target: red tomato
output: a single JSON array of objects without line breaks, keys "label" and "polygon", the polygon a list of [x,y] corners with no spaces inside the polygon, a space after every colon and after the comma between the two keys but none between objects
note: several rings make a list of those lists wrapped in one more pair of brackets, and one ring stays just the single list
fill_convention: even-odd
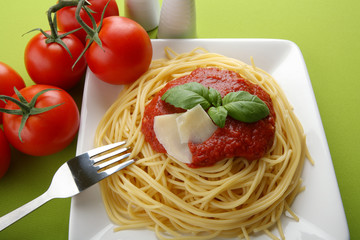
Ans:
[{"label": "red tomato", "polygon": [[[51,106],[62,103],[62,105],[56,107],[46,112],[35,115],[30,115],[21,133],[21,135],[23,142],[20,141],[18,134],[22,116],[3,113],[3,125],[5,134],[10,144],[20,151],[33,156],[41,156],[53,154],[63,149],[70,144],[76,135],[79,127],[79,112],[76,104],[72,97],[65,91],[58,88],[60,90],[51,90],[40,95],[35,104],[35,108],[41,108]],[[25,99],[29,102],[39,92],[45,89],[57,87],[45,85],[34,85],[21,89],[20,92]],[[12,102],[8,101],[5,107],[7,109],[20,109],[17,105]],[[19,99],[16,95],[12,95],[15,99]]]},{"label": "red tomato", "polygon": [[[8,65],[4,63],[0,62],[0,95],[4,95],[11,96],[14,94],[14,87],[15,87],[19,90],[25,87],[25,83],[20,75],[12,68]],[[2,101],[0,101],[0,108],[3,108],[6,104]],[[0,111],[0,125],[2,122],[2,114]]]},{"label": "red tomato", "polygon": [[[57,21],[58,27],[61,31],[68,32],[75,29],[80,28],[80,26],[75,17],[76,6],[71,7],[65,7],[57,11]],[[109,0],[89,0],[87,1],[92,4],[88,7],[96,13],[91,13],[97,23],[100,21],[103,10],[108,1]],[[110,0],[110,1],[106,9],[104,14],[104,18],[111,16],[119,16],[119,12],[117,4],[115,0]],[[84,10],[81,10],[80,15],[86,24],[92,27],[92,24],[90,18]],[[82,29],[74,33],[84,44],[87,33]]]},{"label": "red tomato", "polygon": [[0,178],[2,178],[4,176],[8,169],[10,164],[10,159],[11,155],[10,151],[10,147],[5,137],[3,130],[0,127]]},{"label": "red tomato", "polygon": [[126,84],[134,82],[138,78],[147,70],[151,62],[152,56],[152,45],[149,37],[146,31],[136,22],[128,18],[116,16],[105,18],[101,29],[99,33],[99,37],[102,42],[102,49],[97,43],[93,42],[85,54],[86,60],[91,71],[100,79],[108,83],[115,84]]},{"label": "red tomato", "polygon": [[[62,39],[69,49],[72,55],[72,58],[70,55],[59,43],[50,43],[48,44],[45,42],[46,38],[41,32],[32,38],[28,43],[25,50],[25,65],[29,75],[35,83],[56,86],[61,88],[67,90],[75,86],[82,78],[86,70],[86,65],[85,58],[82,57],[72,70],[72,67],[76,60],[84,49],[84,45],[78,38],[71,34],[63,38]],[[60,36],[64,32],[59,32]]]}]

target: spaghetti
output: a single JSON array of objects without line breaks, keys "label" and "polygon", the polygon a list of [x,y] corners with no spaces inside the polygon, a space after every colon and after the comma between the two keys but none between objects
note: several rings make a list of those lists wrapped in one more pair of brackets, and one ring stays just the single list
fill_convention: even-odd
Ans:
[{"label": "spaghetti", "polygon": [[[110,219],[118,225],[115,230],[142,228],[152,228],[159,239],[211,239],[217,237],[236,237],[248,239],[252,233],[263,231],[273,239],[278,238],[270,232],[272,227],[277,227],[281,238],[285,239],[281,226],[280,217],[286,210],[297,220],[296,215],[291,211],[290,207],[298,193],[303,190],[300,177],[306,155],[311,159],[308,153],[303,129],[284,93],[274,79],[266,72],[252,65],[248,65],[238,60],[208,52],[202,49],[196,49],[188,53],[178,54],[170,49],[166,49],[166,59],[154,60],[148,71],[133,84],[125,87],[114,104],[110,107],[99,124],[95,138],[95,145],[98,146],[127,139],[127,143],[132,149],[132,157],[138,159],[136,163],[115,174],[101,182],[101,190],[105,206]],[[141,130],[141,124],[145,107],[151,100],[153,96],[171,80],[188,74],[198,67],[215,67],[237,72],[244,78],[260,86],[271,96],[277,118],[274,143],[269,152],[259,160],[249,161],[242,158],[225,159],[210,167],[193,169],[163,153],[156,153],[145,140]]]}]

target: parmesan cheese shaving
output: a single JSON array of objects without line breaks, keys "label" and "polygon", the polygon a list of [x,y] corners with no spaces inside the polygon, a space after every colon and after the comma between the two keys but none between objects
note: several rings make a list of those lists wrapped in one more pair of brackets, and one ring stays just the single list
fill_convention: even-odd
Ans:
[{"label": "parmesan cheese shaving", "polygon": [[163,146],[169,155],[178,160],[185,163],[192,163],[192,155],[188,146],[188,142],[201,143],[208,139],[215,131],[217,127],[212,121],[200,105],[199,105],[184,113],[171,114],[156,116],[154,119],[154,131],[158,140]]}]

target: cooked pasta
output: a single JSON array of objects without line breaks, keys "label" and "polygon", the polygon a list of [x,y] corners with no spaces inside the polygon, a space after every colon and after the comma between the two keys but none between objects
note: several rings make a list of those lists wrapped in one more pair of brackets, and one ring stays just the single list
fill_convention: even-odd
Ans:
[{"label": "cooked pasta", "polygon": [[[280,217],[286,210],[297,220],[296,214],[291,211],[290,207],[295,198],[303,189],[301,182],[301,174],[306,156],[312,161],[308,153],[303,129],[284,93],[274,79],[267,73],[253,65],[248,65],[240,61],[207,51],[199,48],[187,53],[178,54],[167,47],[165,59],[154,60],[148,71],[133,84],[125,87],[114,104],[110,107],[99,124],[96,133],[95,146],[126,140],[132,151],[132,157],[138,159],[135,163],[101,182],[101,190],[105,207],[110,218],[117,226],[115,231],[126,229],[143,228],[153,229],[159,239],[212,239],[216,237],[236,237],[249,239],[251,234],[262,231],[271,238],[278,239],[271,232],[272,227],[277,227],[281,238],[285,238],[281,226]],[[274,143],[269,152],[259,160],[249,161],[243,158],[231,158],[218,162],[215,166],[193,169],[165,154],[155,152],[145,140],[140,130],[145,107],[156,93],[172,80],[188,74],[199,67],[215,67],[237,72],[244,78],[260,86],[271,96],[276,114],[276,129]]]}]

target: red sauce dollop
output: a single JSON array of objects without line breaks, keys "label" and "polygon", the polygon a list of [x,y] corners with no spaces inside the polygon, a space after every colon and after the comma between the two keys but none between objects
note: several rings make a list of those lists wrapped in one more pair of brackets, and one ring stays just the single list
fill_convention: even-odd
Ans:
[{"label": "red sauce dollop", "polygon": [[184,112],[185,110],[175,107],[161,100],[161,96],[170,88],[190,82],[197,82],[203,84],[204,86],[211,87],[219,91],[223,97],[230,92],[245,91],[257,96],[266,103],[271,113],[265,118],[253,123],[247,123],[238,121],[228,116],[224,128],[218,128],[210,138],[204,142],[199,144],[189,143],[189,147],[193,157],[192,163],[187,166],[194,168],[210,166],[226,158],[237,157],[242,157],[251,160],[259,159],[266,153],[273,144],[275,132],[275,114],[271,98],[261,87],[250,82],[244,79],[238,74],[229,70],[222,70],[215,68],[198,68],[188,75],[174,80],[170,82],[161,90],[156,94],[150,103],[146,106],[142,124],[142,131],[146,140],[156,152],[166,153],[165,148],[161,145],[157,139],[153,128],[155,116],[174,113]]}]

